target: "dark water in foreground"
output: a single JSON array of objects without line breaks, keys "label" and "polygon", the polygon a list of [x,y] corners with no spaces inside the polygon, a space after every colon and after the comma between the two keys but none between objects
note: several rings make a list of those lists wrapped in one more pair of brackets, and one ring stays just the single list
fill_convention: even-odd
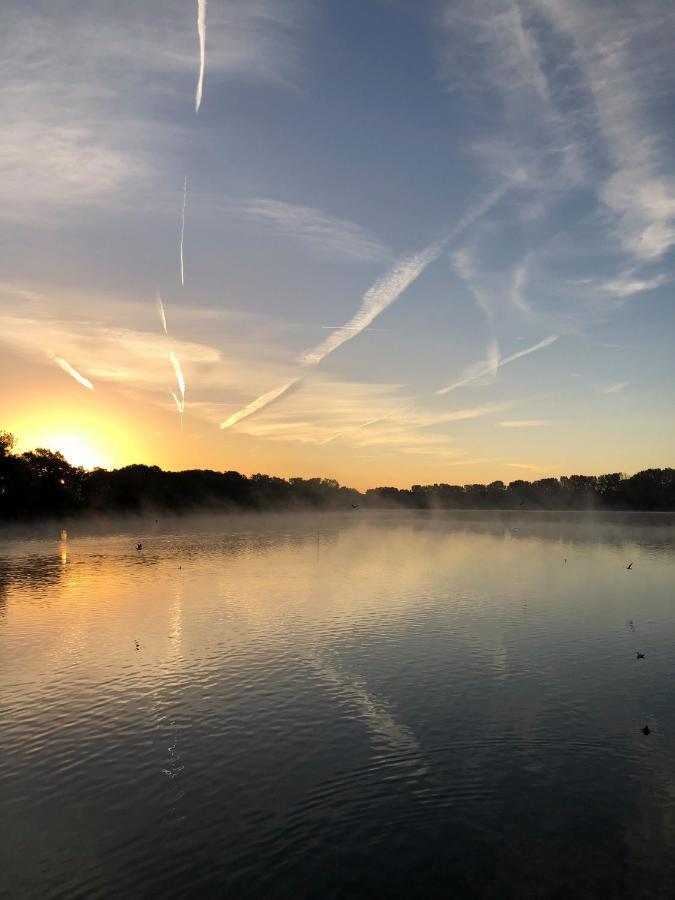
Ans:
[{"label": "dark water in foreground", "polygon": [[591,516],[374,514],[343,516],[223,519],[209,523],[155,524],[96,536],[74,529],[69,538],[0,539],[0,895],[19,898],[186,897],[280,898],[443,897],[674,897],[675,891],[675,519],[663,515]]}]

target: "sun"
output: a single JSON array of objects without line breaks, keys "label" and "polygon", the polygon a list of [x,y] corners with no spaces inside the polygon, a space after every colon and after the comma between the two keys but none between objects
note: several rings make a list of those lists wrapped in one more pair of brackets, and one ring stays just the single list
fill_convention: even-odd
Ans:
[{"label": "sun", "polygon": [[45,438],[44,445],[50,450],[61,453],[72,466],[81,466],[86,469],[92,469],[98,467],[109,468],[109,461],[104,453],[88,438],[80,434],[70,433],[51,435]]}]

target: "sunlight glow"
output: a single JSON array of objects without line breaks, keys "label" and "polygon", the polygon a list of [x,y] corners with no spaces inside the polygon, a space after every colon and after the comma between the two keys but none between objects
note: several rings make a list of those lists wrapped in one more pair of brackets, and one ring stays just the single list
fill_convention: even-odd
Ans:
[{"label": "sunlight glow", "polygon": [[86,469],[92,469],[98,467],[107,467],[109,463],[106,454],[97,447],[94,441],[80,434],[69,433],[48,436],[45,441],[45,446],[49,449],[62,454],[71,465],[84,467]]}]

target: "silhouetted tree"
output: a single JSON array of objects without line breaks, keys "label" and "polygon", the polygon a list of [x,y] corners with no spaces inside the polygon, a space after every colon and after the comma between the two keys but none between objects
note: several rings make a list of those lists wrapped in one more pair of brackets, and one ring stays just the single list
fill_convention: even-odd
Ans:
[{"label": "silhouetted tree", "polygon": [[628,478],[619,473],[596,476],[573,475],[534,481],[513,480],[507,487],[502,481],[461,486],[441,483],[430,485],[414,484],[409,490],[392,487],[377,487],[362,493],[341,485],[333,478],[282,478],[258,473],[248,477],[235,471],[190,470],[166,473],[157,466],[131,465],[110,471],[99,468],[89,472],[70,465],[61,454],[42,448],[16,455],[14,436],[0,430],[0,517],[5,520],[85,512],[150,512],[160,510],[177,513],[195,510],[248,510],[268,511],[296,509],[338,510],[357,506],[423,509],[552,509],[556,510],[611,509],[675,510],[675,469],[647,469]]}]

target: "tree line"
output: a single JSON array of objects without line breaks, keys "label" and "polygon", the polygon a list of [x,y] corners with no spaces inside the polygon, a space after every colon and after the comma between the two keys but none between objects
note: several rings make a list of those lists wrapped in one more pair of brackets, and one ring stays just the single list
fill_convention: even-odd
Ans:
[{"label": "tree line", "polygon": [[12,520],[81,514],[219,511],[341,510],[354,508],[462,509],[625,510],[675,510],[675,468],[648,469],[628,477],[620,473],[593,476],[575,475],[531,481],[493,482],[489,484],[452,485],[448,484],[414,485],[409,489],[379,487],[360,492],[329,478],[282,478],[260,474],[246,476],[234,471],[189,470],[177,472],[164,471],[157,466],[131,465],[110,471],[99,468],[89,471],[70,465],[62,454],[43,448],[16,454],[14,436],[0,431],[0,519]]}]

